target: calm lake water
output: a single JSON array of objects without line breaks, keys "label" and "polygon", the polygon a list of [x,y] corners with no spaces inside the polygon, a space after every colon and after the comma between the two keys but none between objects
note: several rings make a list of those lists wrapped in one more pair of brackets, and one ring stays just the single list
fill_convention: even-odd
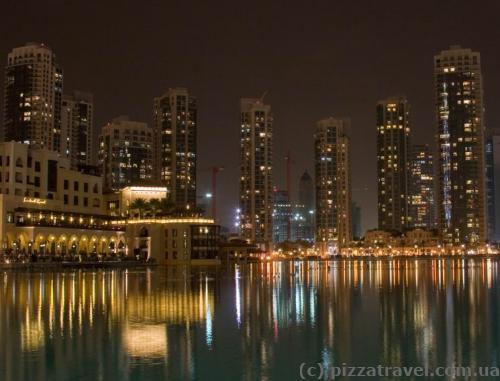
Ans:
[{"label": "calm lake water", "polygon": [[0,277],[0,380],[113,380],[299,380],[301,363],[332,365],[397,366],[500,366],[500,302],[499,261],[487,259],[444,259],[422,260],[393,260],[310,262],[280,262],[213,268],[162,267],[157,269],[44,272],[3,271]]}]

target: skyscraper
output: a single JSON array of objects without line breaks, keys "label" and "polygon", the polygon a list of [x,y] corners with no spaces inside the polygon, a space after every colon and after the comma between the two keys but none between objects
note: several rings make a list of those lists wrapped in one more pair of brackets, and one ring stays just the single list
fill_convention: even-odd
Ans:
[{"label": "skyscraper", "polygon": [[273,211],[273,243],[280,243],[285,241],[289,241],[293,238],[288,235],[288,226],[292,217],[292,207],[288,193],[286,190],[274,190]]},{"label": "skyscraper", "polygon": [[63,81],[62,69],[58,65],[54,54],[45,44],[33,43],[28,43],[24,46],[14,48],[8,55],[7,65],[5,71],[5,87],[4,122],[2,134],[2,141],[16,141],[60,152],[61,114],[61,108]]},{"label": "skyscraper", "polygon": [[315,133],[315,172],[316,194],[316,241],[322,252],[334,253],[341,246],[346,245],[352,240],[351,201],[350,148],[347,132],[350,128],[350,120],[346,118],[335,118],[331,117],[317,122]]},{"label": "skyscraper", "polygon": [[192,208],[196,206],[196,185],[197,147],[197,99],[190,95],[186,88],[171,88],[163,95],[154,99],[154,156],[155,178],[160,180],[167,188],[167,195],[178,207],[187,208]]},{"label": "skyscraper", "polygon": [[247,239],[262,246],[268,246],[272,239],[272,217],[273,203],[272,180],[272,153],[273,119],[270,106],[264,104],[262,99],[242,99],[240,104],[241,110],[241,164],[240,187],[241,233]]},{"label": "skyscraper", "polygon": [[104,126],[99,137],[99,164],[104,181],[104,187],[108,190],[117,190],[129,185],[147,184],[152,182],[153,178],[153,130],[145,123],[130,121],[126,116],[121,116]]},{"label": "skyscraper", "polygon": [[62,101],[61,146],[61,153],[66,157],[70,159],[71,166],[74,170],[81,166],[90,165],[93,163],[93,98],[91,94],[76,91],[71,95],[64,95]]},{"label": "skyscraper", "polygon": [[434,185],[434,170],[433,155],[428,145],[412,145],[411,150],[409,162],[410,162],[409,180],[410,186],[410,192],[409,201],[410,199],[409,212],[410,219],[409,223],[410,227],[431,229],[435,228],[435,208]]},{"label": "skyscraper", "polygon": [[438,142],[438,188],[439,226],[443,241],[450,244],[471,243],[483,242],[486,237],[485,170],[484,148],[483,93],[480,54],[456,45],[434,57],[434,72]]},{"label": "skyscraper", "polygon": [[377,165],[378,187],[378,221],[379,229],[402,231],[408,226],[408,157],[410,126],[409,121],[409,105],[405,97],[394,97],[377,102]]},{"label": "skyscraper", "polygon": [[486,139],[485,159],[486,163],[486,195],[488,211],[488,239],[493,242],[500,242],[500,130],[497,129],[488,131]]}]

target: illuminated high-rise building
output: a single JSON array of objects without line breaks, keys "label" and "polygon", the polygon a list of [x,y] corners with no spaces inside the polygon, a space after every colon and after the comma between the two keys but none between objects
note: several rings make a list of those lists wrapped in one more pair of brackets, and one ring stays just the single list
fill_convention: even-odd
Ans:
[{"label": "illuminated high-rise building", "polygon": [[486,139],[485,149],[486,173],[486,195],[488,210],[488,240],[492,242],[500,242],[500,129],[493,129],[488,131]]},{"label": "illuminated high-rise building", "polygon": [[273,243],[281,243],[292,239],[289,227],[291,223],[292,217],[292,206],[287,190],[274,190],[273,211]]},{"label": "illuminated high-rise building", "polygon": [[410,190],[410,194],[409,198],[410,202],[409,208],[410,222],[410,227],[431,229],[435,228],[435,208],[434,185],[434,170],[433,155],[428,145],[412,145],[409,160],[410,169],[409,176]]},{"label": "illuminated high-rise building", "polygon": [[2,141],[15,141],[25,143],[33,146],[61,152],[61,109],[63,82],[63,72],[50,48],[43,44],[37,43],[28,43],[24,46],[15,48],[9,53],[5,73],[4,116],[2,135]]},{"label": "illuminated high-rise building", "polygon": [[484,118],[483,92],[480,53],[452,45],[449,50],[443,51],[434,57],[434,73],[437,125],[438,147],[438,191],[437,200],[439,211],[438,215],[440,232],[444,242],[450,244],[473,244],[483,242],[486,238],[486,221],[487,217],[485,195]]},{"label": "illuminated high-rise building", "polygon": [[70,159],[71,167],[76,170],[79,167],[93,164],[93,98],[91,94],[76,91],[72,94],[63,96],[62,104],[61,143],[61,154]]},{"label": "illuminated high-rise building", "polygon": [[196,204],[196,194],[197,184],[196,177],[197,155],[197,100],[184,88],[171,88],[163,95],[154,99],[154,156],[155,178],[160,180],[167,188],[167,197],[180,208],[194,208]]},{"label": "illuminated high-rise building", "polygon": [[350,128],[350,120],[346,118],[335,118],[331,117],[317,122],[314,136],[315,142],[315,167],[316,201],[316,242],[322,251],[334,252],[341,246],[347,245],[352,239],[351,204],[350,143],[347,133]]},{"label": "illuminated high-rise building", "polygon": [[273,118],[270,106],[263,103],[263,99],[241,99],[241,133],[240,137],[241,151],[240,198],[240,209],[241,213],[240,220],[241,226],[240,230],[243,237],[250,241],[262,246],[269,246],[272,240],[272,220],[273,202],[272,179],[272,152]]},{"label": "illuminated high-rise building", "polygon": [[153,180],[153,131],[146,123],[131,121],[127,116],[121,116],[104,126],[99,137],[99,164],[104,181],[104,186],[107,191],[114,190],[118,190],[130,185],[152,184]]},{"label": "illuminated high-rise building", "polygon": [[409,121],[409,105],[405,97],[394,97],[377,102],[377,165],[378,187],[378,227],[382,230],[402,231],[408,227],[409,216],[408,209],[408,172],[409,168],[408,159],[410,126]]}]

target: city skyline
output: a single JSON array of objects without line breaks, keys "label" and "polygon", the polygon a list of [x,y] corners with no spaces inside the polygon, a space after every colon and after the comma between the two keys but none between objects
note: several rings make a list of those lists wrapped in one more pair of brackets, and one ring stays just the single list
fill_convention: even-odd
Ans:
[{"label": "city skyline", "polygon": [[[366,136],[375,137],[373,107],[375,101],[394,94],[405,93],[412,106],[412,125],[416,143],[433,143],[436,128],[433,104],[432,56],[453,44],[458,43],[481,53],[485,85],[486,127],[495,127],[500,119],[494,112],[500,78],[494,69],[500,61],[492,42],[499,33],[489,24],[497,4],[482,8],[473,23],[476,33],[470,33],[451,20],[465,16],[469,8],[460,3],[449,10],[453,15],[449,21],[438,17],[446,5],[433,3],[434,16],[428,16],[429,7],[424,4],[412,8],[415,19],[395,21],[402,29],[401,36],[392,36],[398,41],[405,39],[409,42],[402,47],[390,44],[379,53],[370,45],[388,34],[390,28],[383,26],[371,36],[377,18],[382,23],[389,15],[374,8],[371,3],[366,6],[373,11],[360,16],[356,29],[346,28],[354,36],[348,47],[343,41],[346,31],[335,31],[326,20],[330,16],[342,15],[356,17],[354,7],[346,4],[332,5],[305,10],[306,22],[323,12],[306,36],[293,40],[302,50],[304,57],[297,56],[289,43],[279,45],[280,29],[269,22],[279,9],[271,5],[268,14],[258,17],[265,30],[254,35],[255,28],[238,11],[227,27],[238,31],[243,43],[262,44],[270,59],[256,67],[256,60],[237,53],[238,44],[230,43],[208,59],[203,53],[205,48],[195,41],[195,35],[205,28],[214,34],[206,43],[208,49],[226,32],[212,21],[204,21],[187,36],[192,46],[182,47],[173,38],[170,43],[177,54],[177,63],[171,56],[150,48],[155,39],[149,40],[138,32],[137,37],[118,28],[112,29],[104,44],[100,43],[96,31],[81,37],[75,32],[67,32],[73,40],[62,35],[57,27],[47,30],[41,29],[36,12],[42,12],[36,4],[23,17],[27,22],[17,28],[16,37],[6,37],[0,44],[0,51],[4,57],[12,48],[33,40],[46,42],[54,51],[65,72],[65,93],[80,89],[95,94],[95,130],[117,115],[128,114],[135,120],[151,123],[151,99],[169,87],[186,86],[200,101],[200,140],[213,139],[204,147],[200,147],[199,161],[208,165],[229,163],[219,178],[220,199],[227,199],[219,213],[225,226],[230,225],[238,202],[238,186],[234,180],[240,169],[232,164],[239,155],[237,144],[217,150],[221,139],[238,142],[238,99],[243,96],[259,95],[268,89],[266,100],[272,105],[275,116],[275,139],[283,143],[275,147],[274,176],[277,188],[284,188],[285,170],[284,156],[289,149],[293,157],[292,178],[297,180],[306,167],[312,174],[312,131],[315,120],[330,115],[346,115],[352,118],[353,174],[353,200],[361,205],[363,213],[363,230],[376,227],[376,173],[373,161],[377,147],[361,144]],[[165,7],[146,7],[137,14],[132,7],[125,5],[120,11],[122,18],[120,25],[134,17],[143,18],[163,14]],[[108,25],[111,9],[97,7],[94,18],[97,32]],[[199,172],[198,188],[201,194],[210,189],[210,174]],[[299,10],[292,7],[282,21],[289,26]],[[306,48],[311,36],[326,31],[326,36]],[[174,5],[169,14],[183,14],[185,5]],[[390,15],[407,12],[406,7],[394,5]],[[241,75],[250,68],[256,72],[250,81]],[[71,6],[67,5],[48,18],[60,18],[57,12],[67,12]],[[175,26],[151,26],[166,31],[179,25],[177,21]],[[1,25],[6,31],[12,26],[10,18]],[[294,38],[301,28],[292,27],[288,30]],[[256,14],[264,7],[258,3],[251,12]],[[77,8],[81,11],[96,10],[93,6]],[[91,72],[99,72],[107,75],[93,78]],[[296,198],[297,188],[293,180],[292,196]],[[140,82],[133,74],[137,69],[142,77]],[[118,66],[112,64],[118,57],[123,64]],[[12,9],[12,16],[20,15],[20,10]],[[134,55],[128,54],[130,45],[135,48]],[[271,48],[279,46],[277,53],[273,55]],[[298,99],[303,105],[299,108],[294,108]],[[116,39],[117,45],[109,44],[109,39]],[[213,15],[210,9],[204,7],[206,14]],[[425,29],[424,39],[418,33]],[[399,62],[399,69],[390,62]],[[379,17],[365,16],[372,13]],[[257,37],[269,36],[268,40]],[[191,26],[191,22],[181,29]]]}]

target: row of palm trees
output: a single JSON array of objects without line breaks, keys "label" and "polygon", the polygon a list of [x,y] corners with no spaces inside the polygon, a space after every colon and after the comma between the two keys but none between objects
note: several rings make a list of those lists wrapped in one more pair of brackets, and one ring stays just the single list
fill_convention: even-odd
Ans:
[{"label": "row of palm trees", "polygon": [[158,216],[199,216],[203,214],[204,210],[198,207],[193,209],[189,209],[175,205],[172,201],[166,198],[145,200],[144,198],[137,198],[129,205],[129,213],[131,216],[140,218],[149,217],[155,218]]}]

